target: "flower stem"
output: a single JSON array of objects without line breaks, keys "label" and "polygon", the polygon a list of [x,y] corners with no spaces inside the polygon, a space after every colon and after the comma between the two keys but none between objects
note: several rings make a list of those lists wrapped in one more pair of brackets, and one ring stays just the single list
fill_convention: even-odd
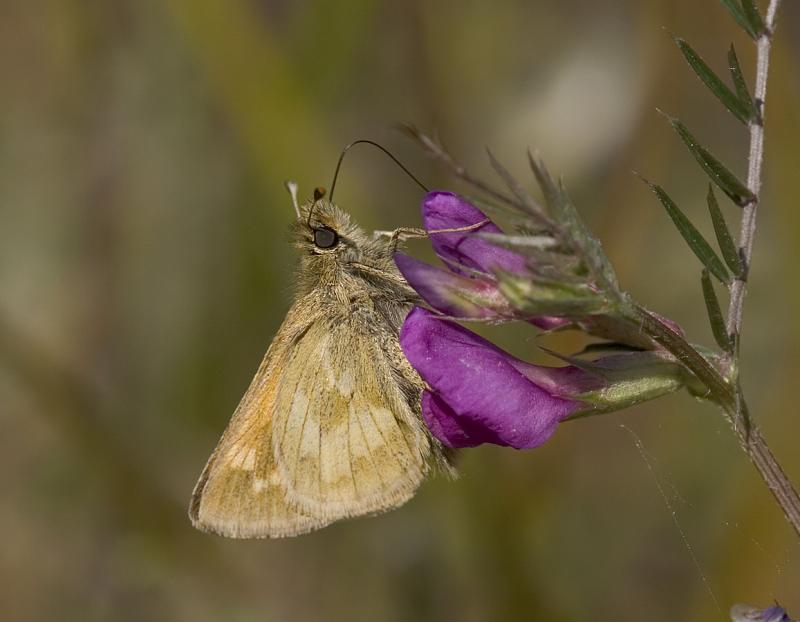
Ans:
[{"label": "flower stem", "polygon": [[757,39],[756,79],[754,95],[758,116],[749,125],[750,139],[748,165],[747,186],[756,198],[743,208],[738,250],[744,268],[740,276],[736,277],[731,286],[731,295],[726,327],[734,345],[728,363],[733,372],[734,412],[730,413],[734,422],[746,421],[747,427],[733,425],[741,446],[759,472],[781,507],[787,519],[800,535],[800,497],[783,471],[756,426],[750,421],[742,391],[738,380],[739,350],[744,300],[753,251],[757,212],[759,207],[764,153],[764,115],[770,52],[776,17],[781,0],[770,0],[767,10],[764,31]]},{"label": "flower stem", "polygon": [[[742,321],[744,296],[746,291],[746,283],[752,256],[757,212],[760,201],[760,191],[762,183],[762,170],[764,151],[764,113],[770,52],[776,14],[781,0],[771,0],[767,12],[765,23],[765,32],[757,39],[757,64],[754,97],[758,113],[758,118],[749,124],[750,140],[748,166],[747,187],[755,196],[755,200],[744,206],[738,248],[744,267],[742,274],[734,280],[731,289],[731,298],[726,326],[728,332],[734,339],[734,343],[738,344]],[[738,349],[734,356],[738,358]]]},{"label": "flower stem", "polygon": [[651,338],[681,361],[708,389],[709,393],[707,397],[720,405],[723,409],[732,425],[742,449],[750,459],[781,508],[787,520],[800,537],[800,496],[773,455],[757,426],[750,419],[745,402],[738,384],[724,378],[719,371],[680,335],[641,306],[632,305],[632,317]]}]

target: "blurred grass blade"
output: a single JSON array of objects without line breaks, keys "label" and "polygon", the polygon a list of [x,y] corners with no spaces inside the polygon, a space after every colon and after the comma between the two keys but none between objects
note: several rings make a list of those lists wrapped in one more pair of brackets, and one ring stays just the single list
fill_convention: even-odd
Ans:
[{"label": "blurred grass blade", "polygon": [[742,276],[742,266],[738,252],[717,201],[713,191],[713,187],[709,182],[707,197],[707,202],[716,237],[725,262],[731,270],[737,276]]},{"label": "blurred grass blade", "polygon": [[717,296],[710,278],[708,270],[702,270],[701,283],[708,316],[714,337],[717,343],[724,351],[729,352],[731,349],[731,341],[727,333],[724,320]]},{"label": "blurred grass blade", "polygon": [[754,39],[758,38],[758,31],[753,27],[738,0],[721,0],[722,4],[726,7],[736,22]]},{"label": "blurred grass blade", "polygon": [[674,37],[675,42],[690,66],[700,79],[728,110],[738,119],[746,125],[754,116],[751,108],[749,94],[745,100],[741,100],[714,72],[685,40],[678,37]]},{"label": "blurred grass blade", "polygon": [[742,7],[744,16],[754,33],[756,39],[766,32],[766,27],[762,17],[755,4],[754,0],[741,0]]},{"label": "blurred grass blade", "polygon": [[759,112],[756,107],[744,78],[734,46],[732,43],[728,53],[728,62],[733,83],[740,101],[748,108],[749,112],[748,116],[750,120],[755,120],[759,118]]},{"label": "blurred grass blade", "polygon": [[666,115],[669,121],[684,143],[712,181],[733,201],[742,208],[755,200],[755,195],[731,172],[707,150],[699,144],[683,123],[677,119]]},{"label": "blurred grass blade", "polygon": [[718,256],[702,235],[694,226],[688,218],[678,207],[665,191],[658,185],[654,184],[643,177],[642,179],[656,195],[688,245],[704,266],[717,278],[724,284],[729,284],[730,278],[727,270]]}]

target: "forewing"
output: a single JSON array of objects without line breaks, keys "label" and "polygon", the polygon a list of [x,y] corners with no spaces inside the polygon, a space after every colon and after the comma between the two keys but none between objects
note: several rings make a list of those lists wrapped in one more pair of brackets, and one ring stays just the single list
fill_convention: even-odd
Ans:
[{"label": "forewing", "polygon": [[273,341],[262,363],[201,475],[193,493],[189,513],[195,527],[230,537],[277,537],[298,535],[326,525],[330,521],[321,516],[302,512],[287,502],[287,492],[277,473],[272,447],[273,421],[277,398],[282,386],[296,384],[292,374],[301,371],[288,365],[294,348],[308,339],[308,330],[319,318],[308,301],[300,299],[293,307]]},{"label": "forewing", "polygon": [[307,336],[294,348],[287,364],[292,381],[281,384],[277,394],[272,438],[278,479],[287,492],[289,503],[300,511],[327,521],[383,511],[399,506],[411,497],[428,472],[431,458],[431,441],[420,419],[399,387],[389,359],[383,351],[373,326],[354,314],[345,320],[327,325],[321,322],[309,327]]}]

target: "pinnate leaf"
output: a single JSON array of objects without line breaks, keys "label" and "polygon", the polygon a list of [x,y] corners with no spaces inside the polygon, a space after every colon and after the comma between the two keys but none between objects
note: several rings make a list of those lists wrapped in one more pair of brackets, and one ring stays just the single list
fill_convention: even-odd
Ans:
[{"label": "pinnate leaf", "polygon": [[681,38],[674,37],[676,44],[690,66],[699,78],[729,111],[745,125],[754,117],[749,93],[744,101],[726,85],[687,42]]},{"label": "pinnate leaf", "polygon": [[728,272],[722,262],[708,242],[664,190],[661,186],[642,178],[645,183],[649,186],[662,204],[678,230],[691,249],[704,266],[717,278],[724,284],[728,284],[730,280]]},{"label": "pinnate leaf", "polygon": [[759,119],[759,114],[744,78],[734,46],[732,43],[728,53],[728,63],[733,83],[739,99],[749,110],[748,117],[751,121]]},{"label": "pinnate leaf", "polygon": [[714,337],[718,345],[725,351],[730,351],[731,347],[731,341],[726,329],[724,320],[720,306],[708,270],[703,269],[701,277],[701,283],[708,316]]},{"label": "pinnate leaf", "polygon": [[722,4],[726,7],[733,18],[753,39],[757,39],[759,35],[759,31],[751,22],[738,0],[721,0]]},{"label": "pinnate leaf", "polygon": [[700,145],[680,120],[666,115],[669,121],[679,136],[700,165],[712,181],[733,201],[742,208],[755,200],[755,195],[728,169],[706,149]]},{"label": "pinnate leaf", "polygon": [[718,204],[711,184],[708,185],[707,202],[712,222],[718,243],[720,249],[725,262],[734,274],[738,276],[742,276],[742,264],[737,249]]}]

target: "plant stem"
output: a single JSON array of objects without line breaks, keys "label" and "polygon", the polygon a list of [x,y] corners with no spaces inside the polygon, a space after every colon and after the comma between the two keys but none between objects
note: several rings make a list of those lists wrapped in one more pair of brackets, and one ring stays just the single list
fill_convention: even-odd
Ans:
[{"label": "plant stem", "polygon": [[[733,416],[734,428],[741,446],[759,472],[781,507],[787,519],[800,536],[800,498],[768,447],[759,430],[750,420],[738,377],[739,361],[739,349],[746,284],[751,264],[762,180],[762,170],[764,154],[764,116],[770,52],[776,16],[781,0],[770,0],[765,19],[765,30],[757,40],[756,78],[754,96],[758,117],[749,124],[750,140],[748,163],[747,187],[756,198],[743,208],[738,250],[744,268],[740,276],[735,278],[730,291],[731,296],[726,327],[734,345],[728,361],[733,372],[732,387],[735,399]],[[737,425],[737,422],[746,422],[745,426]]]},{"label": "plant stem", "polygon": [[787,520],[800,536],[800,497],[790,481],[773,455],[768,445],[761,435],[758,428],[753,426],[747,434],[740,426],[736,431],[741,445],[767,485],[783,511]]},{"label": "plant stem", "polygon": [[735,279],[731,288],[731,298],[727,321],[727,330],[734,339],[734,343],[738,344],[742,320],[744,295],[746,291],[746,282],[751,262],[756,224],[756,217],[759,204],[764,150],[764,114],[770,51],[776,15],[781,0],[770,0],[765,21],[766,30],[757,40],[757,64],[754,97],[759,117],[749,124],[750,138],[747,184],[748,189],[752,191],[756,198],[743,208],[739,245],[739,251],[744,267],[743,274]]},{"label": "plant stem", "polygon": [[633,305],[631,318],[639,324],[644,332],[660,345],[678,358],[709,390],[709,398],[718,403],[724,410],[733,427],[740,445],[755,467],[780,506],[787,520],[800,537],[800,497],[772,453],[756,425],[752,423],[747,412],[747,407],[738,385],[722,377],[718,370],[681,336],[648,311],[637,305]]}]

